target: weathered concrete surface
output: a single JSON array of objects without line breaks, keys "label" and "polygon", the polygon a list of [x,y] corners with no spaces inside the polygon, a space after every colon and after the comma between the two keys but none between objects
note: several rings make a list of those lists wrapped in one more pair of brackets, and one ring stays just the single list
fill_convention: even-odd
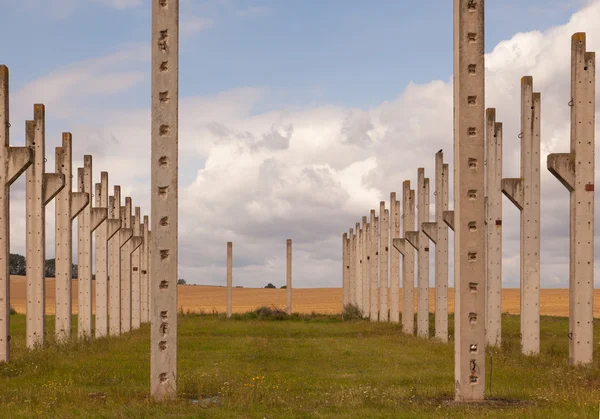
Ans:
[{"label": "weathered concrete surface", "polygon": [[350,267],[349,286],[349,304],[355,304],[356,298],[356,291],[355,278],[356,264],[355,260],[356,256],[356,249],[354,229],[350,227],[349,232],[349,263]]},{"label": "weathered concrete surface", "polygon": [[43,347],[45,340],[45,274],[44,270],[45,260],[45,205],[56,196],[64,186],[64,174],[45,173],[45,106],[37,103],[34,107],[34,121],[26,121],[26,144],[33,151],[34,161],[26,170],[26,265],[27,293],[26,328],[26,342],[27,348]]},{"label": "weathered concrete surface", "polygon": [[363,291],[362,307],[364,319],[370,317],[369,309],[370,305],[370,278],[371,274],[370,267],[370,256],[369,252],[371,244],[371,229],[366,216],[362,216],[363,228],[363,283],[362,287]]},{"label": "weathered concrete surface", "polygon": [[359,309],[364,310],[363,305],[363,294],[362,290],[363,282],[363,277],[364,273],[363,268],[363,231],[360,223],[356,223],[356,278],[355,282],[356,290],[355,292],[356,304]]},{"label": "weathered concrete surface", "polygon": [[[403,251],[399,250],[403,256],[402,261],[403,279],[402,302],[402,328],[404,332],[411,335],[414,334],[414,285],[415,281],[414,268],[414,249],[409,245],[402,245]],[[410,189],[410,181],[403,181],[403,234],[405,238],[407,232],[414,230],[415,218],[415,191]]]},{"label": "weathered concrete surface", "polygon": [[454,189],[455,293],[456,297],[455,334],[455,399],[462,402],[483,400],[485,393],[485,310],[486,290],[485,275],[484,138],[485,81],[484,46],[484,0],[454,0]]},{"label": "weathered concrete surface", "polygon": [[379,320],[379,275],[378,260],[379,251],[378,240],[379,222],[374,209],[371,209],[370,214],[370,219],[369,219],[371,227],[370,238],[370,247],[368,251],[370,262],[369,268],[370,270],[370,285],[369,283],[370,297],[369,306],[367,309],[369,312],[369,317],[372,322],[375,322]]},{"label": "weathered concrete surface", "polygon": [[448,165],[443,163],[443,152],[439,151],[436,155],[435,169],[436,171],[436,180],[435,222],[429,222],[423,223],[421,227],[426,236],[435,244],[435,333],[435,337],[443,342],[448,342],[448,228],[443,219],[444,211],[447,211],[448,205]]},{"label": "weathered concrete surface", "polygon": [[[90,198],[90,204],[83,209],[78,221],[78,336],[81,338],[89,338],[93,336],[92,325],[92,251],[92,234],[95,230],[107,217],[107,208],[92,208]],[[79,192],[87,193],[90,197],[92,194],[92,155],[84,155],[84,168],[78,168],[78,174]]]},{"label": "weathered concrete surface", "polygon": [[72,134],[63,132],[61,147],[56,147],[55,156],[56,173],[61,173],[65,180],[65,186],[57,195],[55,199],[55,275],[56,279],[55,288],[55,337],[57,342],[65,342],[71,339],[72,329],[72,227],[73,221],[89,203],[89,195],[81,192],[72,192],[72,180],[73,176],[72,167]]},{"label": "weathered concrete surface", "polygon": [[132,202],[130,197],[125,197],[125,206],[121,207],[122,217],[122,231],[131,231],[131,239],[124,243],[121,243],[120,261],[121,271],[120,275],[121,281],[121,333],[126,333],[131,331],[132,319],[132,303],[131,260],[133,237],[134,239],[132,224]]},{"label": "weathered concrete surface", "polygon": [[443,216],[443,220],[446,225],[452,230],[454,231],[454,210],[447,210],[449,211],[444,211]]},{"label": "weathered concrete surface", "polygon": [[[399,309],[400,305],[400,254],[396,251],[389,252],[390,264],[389,270],[390,274],[390,321],[394,323],[400,323],[400,313]],[[400,238],[400,203],[396,197],[396,193],[392,192],[390,195],[390,243],[393,243],[394,239]]]},{"label": "weathered concrete surface", "polygon": [[[226,304],[227,304],[226,312],[227,318],[230,318],[232,314],[232,242],[227,242],[227,276],[226,281],[227,285],[227,293],[226,298],[227,300]],[[344,273],[346,268],[344,267]],[[344,234],[345,239],[346,234]]]},{"label": "weathered concrete surface", "polygon": [[[540,122],[540,94],[533,92],[533,77],[522,77],[521,85],[521,178],[502,179],[502,191],[520,210],[520,232],[521,244],[520,261],[521,273],[520,277],[521,287],[521,337],[522,353],[529,355],[538,354],[540,349],[540,310],[539,306],[540,294]],[[495,284],[494,291],[498,288]]]},{"label": "weathered concrete surface", "polygon": [[502,158],[502,124],[496,122],[496,112],[494,108],[486,109],[486,184],[485,188],[486,204],[486,273],[487,283],[486,342],[488,346],[500,347],[501,342],[501,318],[502,310],[501,306],[502,288]]},{"label": "weathered concrete surface", "polygon": [[385,201],[381,201],[380,204],[379,243],[379,283],[380,293],[379,300],[380,304],[379,313],[379,322],[389,322],[388,294],[389,284],[388,256],[389,248],[389,210],[385,208]]},{"label": "weathered concrete surface", "polygon": [[141,321],[141,302],[140,259],[140,249],[143,242],[143,238],[141,230],[141,207],[135,207],[135,214],[132,221],[133,225],[133,241],[139,243],[138,246],[133,249],[131,255],[131,277],[132,299],[132,310],[131,314],[132,318],[132,330],[140,329]]},{"label": "weathered concrete surface", "polygon": [[114,185],[114,195],[109,197],[109,228],[113,234],[108,243],[109,249],[109,266],[110,288],[109,323],[109,332],[111,336],[117,336],[121,334],[121,319],[120,270],[120,259],[121,240],[123,235],[121,232],[122,223],[121,216],[121,194],[119,185]]},{"label": "weathered concrete surface", "polygon": [[[96,294],[95,305],[96,303],[95,320],[95,338],[104,337],[108,335],[108,302],[109,295],[108,284],[108,226],[109,222],[108,218],[101,222],[95,231],[95,277],[96,285],[95,290]],[[108,211],[108,172],[101,172],[101,182],[95,185],[95,206],[98,208],[103,208]]]},{"label": "weathered concrete surface", "polygon": [[143,241],[141,253],[141,320],[143,324],[149,322],[149,217],[144,215],[144,221],[142,229]]},{"label": "weathered concrete surface", "polygon": [[586,33],[577,33],[572,36],[571,43],[571,152],[566,154],[550,154],[547,159],[547,168],[570,191],[570,260],[569,283],[569,361],[577,366],[593,363],[593,305],[594,273],[594,202],[595,162],[595,52],[586,52]]},{"label": "weathered concrete surface", "polygon": [[287,314],[292,314],[292,253],[292,240],[288,239],[286,242],[286,300]]},{"label": "weathered concrete surface", "polygon": [[28,147],[10,147],[9,91],[9,69],[4,65],[0,65],[0,343],[0,362],[10,362],[10,286],[9,263],[10,241],[10,185],[33,163],[33,151]]}]

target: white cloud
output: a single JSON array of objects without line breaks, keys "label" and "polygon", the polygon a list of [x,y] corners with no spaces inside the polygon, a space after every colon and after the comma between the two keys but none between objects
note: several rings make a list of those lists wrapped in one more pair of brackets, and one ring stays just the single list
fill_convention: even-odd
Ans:
[{"label": "white cloud", "polygon": [[181,36],[190,36],[195,34],[206,29],[213,27],[215,23],[213,19],[197,16],[192,15],[184,14],[181,21]]}]

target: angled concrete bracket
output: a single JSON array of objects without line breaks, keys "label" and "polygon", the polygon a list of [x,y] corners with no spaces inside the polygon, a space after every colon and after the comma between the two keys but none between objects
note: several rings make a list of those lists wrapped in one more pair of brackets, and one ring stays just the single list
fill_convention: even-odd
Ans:
[{"label": "angled concrete bracket", "polygon": [[519,210],[523,210],[524,195],[523,182],[523,178],[504,178],[501,183],[502,187],[502,192]]}]

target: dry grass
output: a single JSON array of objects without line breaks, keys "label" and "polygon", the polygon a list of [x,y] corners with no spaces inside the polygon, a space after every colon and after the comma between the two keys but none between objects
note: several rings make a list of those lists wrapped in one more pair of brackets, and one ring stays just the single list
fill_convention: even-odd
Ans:
[{"label": "dry grass", "polygon": [[[210,286],[189,286],[179,286],[179,307],[185,311],[206,312],[224,312],[226,308],[226,287]],[[304,313],[310,313],[315,312],[327,314],[340,313],[342,293],[340,288],[307,288],[293,290],[293,306],[295,312]],[[260,306],[275,306],[281,308],[285,308],[285,289],[245,288],[233,288],[233,311],[238,313],[250,311]],[[541,315],[568,316],[568,289],[543,289],[541,293]],[[20,313],[25,313],[26,301],[26,285],[24,277],[14,276],[11,279],[11,305]],[[519,289],[504,289],[502,307],[503,312],[514,314],[519,314]],[[55,279],[47,279],[46,286],[46,314],[55,314]],[[600,290],[595,290],[594,315],[600,318]],[[77,313],[77,281],[73,281],[73,310]],[[434,292],[430,289],[430,309],[434,312]],[[450,299],[450,313],[454,308],[453,289],[449,291]]]}]

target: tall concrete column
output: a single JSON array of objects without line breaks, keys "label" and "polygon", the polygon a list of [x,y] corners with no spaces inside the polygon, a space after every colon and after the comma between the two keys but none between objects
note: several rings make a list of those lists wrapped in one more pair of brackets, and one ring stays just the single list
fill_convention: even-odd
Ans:
[{"label": "tall concrete column", "polygon": [[575,33],[571,40],[571,149],[570,153],[550,154],[547,159],[547,168],[570,191],[570,260],[569,283],[569,361],[576,365],[590,364],[593,360],[593,306],[594,272],[594,202],[595,162],[595,53],[586,51],[586,33]]},{"label": "tall concrete column", "polygon": [[151,293],[152,326],[151,331],[151,395],[157,399],[174,398],[176,394],[177,360],[177,308],[178,251],[178,95],[179,19],[179,0],[163,0],[153,3],[152,13],[152,195],[151,227],[152,233],[151,250],[152,258],[151,275],[153,279]]},{"label": "tall concrete column", "polygon": [[65,179],[65,187],[55,196],[55,279],[55,336],[57,342],[65,342],[71,339],[72,327],[72,222],[89,203],[89,195],[82,192],[72,192],[72,134],[63,132],[61,147],[56,147],[55,154],[56,173],[61,173]]},{"label": "tall concrete column", "polygon": [[455,400],[460,401],[479,401],[484,399],[485,385],[485,311],[486,289],[485,273],[484,182],[484,93],[485,89],[484,40],[484,0],[454,0],[454,175],[455,287]]},{"label": "tall concrete column", "polygon": [[287,314],[292,314],[292,240],[288,239],[286,243],[286,300]]},{"label": "tall concrete column", "polygon": [[[101,222],[95,232],[95,268],[96,296],[95,303],[96,307],[95,314],[95,338],[104,337],[108,335],[108,300],[109,296],[108,283],[108,237],[110,220],[108,218]],[[97,208],[104,208],[108,211],[108,172],[101,172],[101,182],[95,185],[95,204]]]},{"label": "tall concrete column", "polygon": [[111,336],[119,336],[121,333],[121,249],[130,239],[132,235],[132,230],[123,228],[123,223],[121,209],[121,195],[120,186],[114,185],[114,195],[109,198],[110,222],[115,224],[116,231],[109,240],[109,255],[110,261],[109,265],[110,289],[109,328],[109,332]]},{"label": "tall concrete column", "polygon": [[349,300],[350,304],[356,305],[356,234],[355,236],[354,231],[351,227],[349,230],[349,263],[350,267],[349,290]]},{"label": "tall concrete column", "polygon": [[499,347],[501,343],[501,323],[502,267],[502,193],[501,189],[502,175],[502,124],[496,122],[496,113],[494,108],[486,109],[486,187],[486,268],[487,290],[486,335],[487,345]]},{"label": "tall concrete column", "polygon": [[406,232],[414,230],[415,206],[415,191],[410,189],[410,181],[403,181],[403,210],[402,219],[404,239],[398,239],[393,241],[394,247],[403,256],[402,261],[402,321],[402,328],[405,334],[414,334],[414,250],[411,245],[405,243]]},{"label": "tall concrete column", "polygon": [[141,320],[143,324],[149,322],[149,271],[149,220],[148,216],[144,216],[144,221],[142,229],[143,241],[141,249]]},{"label": "tall concrete column", "polygon": [[[399,323],[400,319],[399,307],[400,303],[400,254],[396,251],[389,252],[390,258],[390,313],[390,322]],[[393,243],[394,239],[400,238],[400,203],[396,198],[396,193],[392,192],[390,195],[390,210],[391,214],[390,219],[390,243]]]},{"label": "tall concrete column", "polygon": [[389,211],[385,207],[385,201],[380,201],[380,211],[379,236],[380,240],[379,247],[379,273],[380,295],[379,300],[380,304],[379,311],[379,321],[384,322],[389,322],[388,295],[388,287],[389,283],[388,276],[388,262],[389,240]]},{"label": "tall concrete column", "polygon": [[26,170],[26,250],[26,278],[27,282],[26,327],[27,335],[26,344],[29,349],[43,346],[45,338],[45,206],[63,189],[65,182],[64,176],[60,173],[45,173],[45,106],[37,103],[34,107],[34,121],[26,121],[26,144],[33,151],[34,161]]},{"label": "tall concrete column", "polygon": [[342,312],[344,308],[348,303],[349,299],[349,264],[348,233],[343,233],[342,236]]},{"label": "tall concrete column", "polygon": [[363,262],[362,258],[363,256],[362,252],[363,246],[362,247],[363,234],[362,229],[360,223],[356,223],[356,253],[355,264],[356,268],[355,289],[355,294],[356,304],[359,309],[364,310],[362,306],[363,300],[362,292],[363,278],[363,270],[362,266]]},{"label": "tall concrete column", "polygon": [[10,186],[33,163],[33,151],[28,147],[10,147],[9,89],[9,69],[5,66],[0,64],[0,212],[0,336],[0,363],[10,361],[10,284],[9,263],[10,241]]},{"label": "tall concrete column", "polygon": [[379,320],[379,271],[379,261],[378,257],[379,253],[379,239],[378,235],[379,227],[379,220],[374,209],[370,210],[371,239],[371,243],[369,251],[370,261],[370,295],[369,308],[368,306],[370,320],[374,322]]},{"label": "tall concrete column", "polygon": [[138,247],[132,250],[131,257],[131,278],[132,300],[132,309],[131,313],[133,330],[139,329],[141,322],[141,299],[140,262],[140,250],[143,240],[142,232],[140,228],[141,216],[141,211],[140,207],[135,207],[135,214],[132,221],[133,223],[133,241],[139,243]]},{"label": "tall concrete column", "polygon": [[418,168],[418,204],[417,225],[418,231],[408,231],[404,234],[407,240],[417,251],[418,259],[418,290],[417,313],[417,335],[425,338],[429,337],[429,240],[425,234],[421,226],[429,220],[429,179],[424,177],[424,168]]},{"label": "tall concrete column", "polygon": [[422,224],[422,229],[425,234],[435,245],[435,330],[435,337],[443,342],[448,342],[448,228],[443,219],[443,213],[448,209],[448,165],[443,163],[443,153],[441,150],[436,154],[435,171],[436,169],[435,214],[436,222],[427,222]]},{"label": "tall concrete column", "polygon": [[[91,260],[92,252],[92,234],[95,230],[107,217],[107,208],[93,208],[89,204],[83,210],[78,220],[78,334],[79,338],[88,338],[92,337],[92,264]],[[92,155],[84,155],[84,168],[78,168],[79,192],[88,193],[91,197],[92,191]]]},{"label": "tall concrete column", "polygon": [[521,85],[521,178],[502,179],[502,192],[520,209],[520,225],[521,249],[520,254],[521,276],[521,338],[522,352],[527,355],[539,354],[540,347],[540,203],[540,94],[533,92],[533,77],[522,77]]},{"label": "tall concrete column", "polygon": [[[232,242],[228,242],[227,245],[227,301],[227,305],[226,312],[227,318],[231,318],[232,314]],[[345,270],[345,265],[344,268]]]},{"label": "tall concrete column", "polygon": [[125,206],[121,208],[122,218],[121,216],[122,224],[121,230],[125,236],[122,238],[120,255],[121,261],[121,270],[120,274],[121,280],[121,333],[131,332],[133,323],[133,308],[132,265],[132,254],[138,249],[141,244],[141,238],[137,229],[138,236],[134,235],[134,225],[139,224],[134,218],[132,221],[132,203],[130,197],[125,197]]},{"label": "tall concrete column", "polygon": [[371,227],[366,216],[362,216],[363,226],[363,247],[362,251],[363,255],[363,283],[362,285],[363,295],[362,303],[363,317],[368,319],[370,315],[369,311],[370,301],[370,278],[371,274],[370,265],[370,248],[372,239],[371,238]]}]

